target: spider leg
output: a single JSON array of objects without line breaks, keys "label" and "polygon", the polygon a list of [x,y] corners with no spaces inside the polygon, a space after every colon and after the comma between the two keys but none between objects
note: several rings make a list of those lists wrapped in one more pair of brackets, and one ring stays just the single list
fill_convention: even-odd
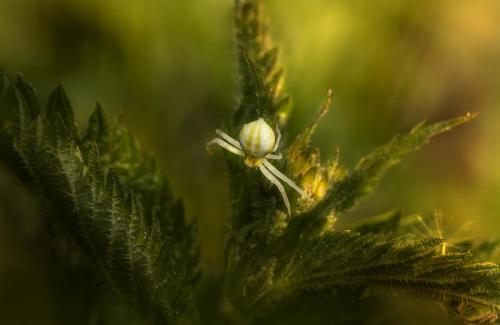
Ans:
[{"label": "spider leg", "polygon": [[279,130],[278,126],[276,127],[277,135],[277,139],[273,148],[272,152],[276,152],[274,151],[278,150],[280,144],[281,138],[281,134]]},{"label": "spider leg", "polygon": [[244,152],[221,139],[217,138],[212,139],[207,145],[207,147],[208,147],[214,144],[217,144],[230,152],[239,156],[245,156]]},{"label": "spider leg", "polygon": [[263,164],[268,170],[279,178],[286,183],[304,197],[307,196],[303,191],[303,190],[298,187],[295,183],[282,173],[270,163],[265,159],[264,158],[263,163]]},{"label": "spider leg", "polygon": [[218,129],[216,129],[216,133],[229,143],[235,147],[241,150],[242,148],[240,142],[230,136],[224,132]]},{"label": "spider leg", "polygon": [[281,153],[277,153],[279,154],[269,154],[264,158],[268,159],[277,160],[283,159],[281,158],[283,157]]},{"label": "spider leg", "polygon": [[272,183],[277,187],[281,194],[287,209],[289,215],[291,215],[291,210],[290,203],[288,199],[287,195],[283,186],[275,176],[269,171],[266,168],[263,164],[259,164],[258,167],[262,174]]}]

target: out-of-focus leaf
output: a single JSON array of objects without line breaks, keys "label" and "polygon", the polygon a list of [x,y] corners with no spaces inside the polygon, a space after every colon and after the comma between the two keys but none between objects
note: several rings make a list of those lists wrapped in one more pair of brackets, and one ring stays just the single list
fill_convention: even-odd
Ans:
[{"label": "out-of-focus leaf", "polygon": [[118,123],[112,132],[108,126],[101,108],[97,105],[84,136],[80,138],[74,119],[71,104],[62,86],[57,87],[50,97],[46,117],[42,118],[34,89],[20,76],[15,84],[10,84],[9,89],[4,92],[6,82],[2,82],[2,118],[1,125],[5,125],[0,138],[0,161],[11,169],[37,196],[47,208],[46,216],[67,239],[75,244],[103,278],[147,319],[156,324],[175,323],[179,320],[187,318],[196,321],[198,316],[194,300],[192,285],[198,275],[198,247],[196,242],[194,225],[186,223],[182,204],[174,197],[165,180],[150,157],[143,155],[132,136]]},{"label": "out-of-focus leaf", "polygon": [[373,153],[361,159],[354,169],[346,176],[334,184],[325,197],[317,206],[312,213],[315,215],[328,215],[333,211],[337,212],[342,212],[350,208],[356,204],[361,197],[371,193],[374,189],[384,174],[392,167],[400,162],[405,156],[418,150],[432,138],[453,128],[474,119],[478,114],[468,114],[449,120],[428,125],[424,123],[420,123],[414,128],[409,133],[395,136],[389,143],[376,149]]},{"label": "out-of-focus leaf", "polygon": [[266,17],[263,13],[263,0],[236,0],[234,12],[240,69],[242,92],[241,103],[233,117],[233,131],[235,131],[245,123],[252,121],[259,117],[265,118],[274,124],[274,120],[284,123],[287,117],[290,106],[288,96],[284,94],[283,87],[284,82],[283,71],[279,66],[279,49],[273,43],[269,31],[269,25]]}]

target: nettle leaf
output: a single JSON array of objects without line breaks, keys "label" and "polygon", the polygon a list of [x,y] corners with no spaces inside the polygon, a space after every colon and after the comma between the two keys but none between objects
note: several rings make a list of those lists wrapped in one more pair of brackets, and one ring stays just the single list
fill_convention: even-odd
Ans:
[{"label": "nettle leaf", "polygon": [[362,220],[359,224],[353,226],[354,230],[362,234],[372,234],[389,233],[401,230],[401,223],[403,218],[403,213],[401,209],[396,209],[391,211]]},{"label": "nettle leaf", "polygon": [[[336,229],[336,222],[364,196],[372,193],[386,171],[434,137],[474,118],[472,114],[433,124],[420,123],[410,133],[399,135],[364,158],[351,170],[341,165],[338,151],[335,159],[322,163],[319,149],[311,147],[314,130],[331,105],[331,90],[324,105],[308,127],[288,147],[284,146],[284,157],[276,166],[301,186],[308,197],[303,199],[291,193],[292,217],[284,211],[280,193],[255,170],[245,166],[239,157],[227,155],[232,206],[226,245],[224,268],[219,285],[223,293],[205,296],[221,297],[219,318],[228,323],[273,322],[273,317],[280,314],[313,313],[308,319],[324,320],[335,316],[336,320],[359,321],[361,302],[371,289],[399,290],[440,301],[462,320],[473,322],[495,322],[500,312],[499,266],[484,260],[496,259],[497,241],[479,243],[469,240],[453,242],[438,221],[438,214],[406,216],[399,209],[374,217],[343,231]],[[82,136],[74,121],[73,110],[63,87],[59,87],[51,94],[46,115],[42,115],[35,91],[21,76],[13,83],[0,71],[0,159],[40,200],[48,220],[77,247],[101,276],[148,320],[156,324],[199,321],[192,287],[200,275],[195,224],[186,222],[182,202],[175,197],[153,158],[143,153],[135,139],[120,122],[109,123],[98,103]],[[227,124],[230,134],[237,134],[243,124],[262,116],[271,125],[284,126],[289,110],[289,98],[283,91],[283,71],[279,64],[279,49],[272,42],[262,0],[235,0],[235,23],[242,89],[241,102]],[[318,299],[325,303],[325,308],[315,308]]]},{"label": "nettle leaf", "polygon": [[[253,121],[260,117],[264,118],[273,128],[286,120],[288,109],[288,96],[284,95],[282,70],[279,66],[279,50],[273,44],[269,32],[267,19],[263,14],[263,1],[237,0],[235,4],[234,13],[236,29],[236,38],[241,78],[241,102],[232,116],[227,126],[230,134],[238,134],[243,124]],[[276,207],[282,204],[281,197],[275,195],[274,190],[267,180],[261,177],[258,170],[247,168],[240,159],[228,156],[228,162],[231,173],[230,193],[234,201],[230,224],[231,230],[228,241],[234,241],[235,245],[228,245],[228,255],[238,258],[240,248],[246,246],[245,242],[252,241],[258,244],[268,240],[272,237],[269,233],[279,233],[279,225],[284,216],[275,216]],[[226,270],[228,273],[233,264],[229,263]],[[262,200],[263,197],[273,198],[271,200]]]},{"label": "nettle leaf", "polygon": [[286,121],[290,107],[290,101],[283,88],[284,82],[283,70],[279,65],[279,48],[273,44],[269,31],[267,18],[263,13],[263,2],[252,0],[236,0],[234,12],[238,53],[240,67],[242,94],[241,103],[233,117],[233,129],[238,131],[243,124],[261,117],[275,124],[275,120],[281,123]]},{"label": "nettle leaf", "polygon": [[134,139],[120,123],[109,127],[101,107],[97,105],[82,138],[74,121],[73,109],[63,87],[59,85],[50,96],[46,116],[42,119],[35,90],[21,77],[11,84],[3,73],[0,77],[2,98],[1,115],[1,162],[7,166],[32,190],[47,208],[47,217],[67,239],[75,244],[94,267],[108,282],[148,320],[156,324],[176,323],[181,319],[198,320],[192,285],[199,275],[198,262],[198,250],[194,225],[186,222],[182,203],[174,197],[167,183],[151,157],[143,154]]},{"label": "nettle leaf", "polygon": [[361,197],[370,194],[378,184],[382,176],[392,167],[400,162],[405,156],[418,150],[432,138],[440,134],[448,131],[475,118],[477,114],[466,113],[468,114],[452,119],[428,125],[424,123],[420,123],[407,134],[397,135],[387,144],[378,148],[371,154],[361,159],[354,169],[332,186],[323,200],[317,205],[312,214],[323,216],[328,215],[333,211],[337,213],[345,211],[354,206]]},{"label": "nettle leaf", "polygon": [[[242,287],[232,290],[243,292],[233,302],[243,315],[265,315],[277,306],[283,305],[293,298],[312,292],[321,292],[325,290],[340,289],[366,288],[370,286],[385,287],[391,290],[398,290],[434,299],[439,299],[463,318],[468,318],[465,312],[483,317],[500,312],[500,267],[494,263],[476,262],[470,252],[442,253],[443,240],[438,238],[411,238],[396,234],[362,234],[351,231],[335,231],[316,237],[307,237],[297,238],[293,248],[288,241],[280,249],[270,248],[265,257],[260,258],[272,261],[266,264],[261,260],[245,261],[242,266],[254,272],[241,281]],[[359,294],[359,300],[362,295],[363,289]],[[331,297],[337,294],[334,290]]]},{"label": "nettle leaf", "polygon": [[[364,158],[350,171],[339,162],[339,153],[333,161],[321,162],[319,150],[311,147],[311,140],[316,127],[331,105],[332,94],[331,90],[324,104],[309,126],[284,150],[285,156],[278,167],[299,184],[309,197],[305,199],[292,195],[290,200],[295,213],[290,216],[283,212],[278,191],[260,177],[258,172],[243,165],[239,157],[227,155],[230,177],[230,193],[232,201],[232,212],[226,245],[223,306],[227,317],[235,321],[266,320],[266,315],[276,309],[289,313],[285,306],[291,300],[303,302],[315,292],[335,304],[347,297],[351,301],[360,300],[369,287],[395,288],[434,299],[445,304],[464,320],[485,321],[497,317],[499,310],[499,268],[496,264],[483,262],[478,258],[484,250],[471,244],[450,242],[443,231],[418,231],[419,225],[426,222],[427,216],[414,215],[405,217],[399,209],[367,220],[361,225],[354,225],[347,231],[335,230],[335,223],[364,196],[372,193],[383,175],[406,156],[418,150],[432,138],[474,118],[476,114],[469,114],[453,119],[432,124],[421,123],[408,133],[399,135]],[[282,70],[277,65],[277,49],[270,39],[267,19],[263,12],[263,0],[235,0],[236,31],[239,54],[242,89],[242,101],[232,118],[232,133],[237,134],[241,125],[261,116],[270,122],[283,120],[283,115],[277,104],[283,96],[279,91],[283,82]],[[291,303],[292,308],[297,308],[297,303]]]},{"label": "nettle leaf", "polygon": [[344,232],[336,231],[319,237],[301,239],[292,255],[288,257],[288,263],[282,266],[276,266],[276,270],[281,270],[274,274],[272,285],[267,288],[265,295],[261,295],[255,303],[261,306],[268,306],[274,300],[278,301],[297,292],[308,290],[319,291],[331,288],[347,288],[369,286],[387,287],[392,290],[396,289],[414,294],[441,300],[465,319],[464,310],[475,310],[477,314],[498,313],[500,309],[500,267],[494,263],[474,262],[471,252],[441,253],[443,240],[436,238],[428,238],[412,239],[401,235],[371,234],[362,234],[349,231]]},{"label": "nettle leaf", "polygon": [[8,84],[8,78],[3,68],[0,68],[0,94],[4,94],[7,88]]},{"label": "nettle leaf", "polygon": [[472,244],[471,250],[473,250],[476,254],[478,259],[483,260],[492,260],[496,262],[500,262],[500,239],[491,239],[476,244]]},{"label": "nettle leaf", "polygon": [[110,128],[106,120],[103,109],[99,103],[96,103],[94,110],[89,120],[85,134],[82,137],[82,144],[84,147],[88,145],[96,144],[100,148],[103,153],[109,151],[110,132],[111,134]]},{"label": "nettle leaf", "polygon": [[321,120],[327,113],[332,105],[333,95],[333,91],[329,89],[327,98],[321,108],[308,126],[296,138],[291,144],[287,151],[287,155],[286,160],[288,169],[300,185],[309,198],[298,201],[297,209],[300,213],[308,211],[317,205],[325,196],[331,184],[344,177],[347,172],[346,168],[339,163],[339,152],[338,150],[335,159],[322,163],[319,149],[311,147],[311,142],[315,131]]},{"label": "nettle leaf", "polygon": [[32,119],[36,119],[40,115],[40,111],[41,111],[37,96],[32,86],[20,75],[19,75],[15,83],[15,87],[19,92],[20,95],[19,98],[22,102],[22,104],[27,111],[27,115]]}]

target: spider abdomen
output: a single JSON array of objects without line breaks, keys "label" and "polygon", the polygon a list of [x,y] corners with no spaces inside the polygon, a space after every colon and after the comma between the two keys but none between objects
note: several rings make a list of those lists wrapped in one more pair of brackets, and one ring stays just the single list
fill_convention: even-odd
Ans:
[{"label": "spider abdomen", "polygon": [[272,152],[276,141],[276,137],[274,132],[272,128],[261,118],[257,120],[244,125],[240,133],[239,140],[245,154],[255,157],[260,158],[264,157],[268,154]]}]

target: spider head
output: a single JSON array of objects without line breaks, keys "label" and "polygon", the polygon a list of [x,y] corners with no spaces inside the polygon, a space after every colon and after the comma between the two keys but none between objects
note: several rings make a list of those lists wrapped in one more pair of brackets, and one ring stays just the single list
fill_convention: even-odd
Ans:
[{"label": "spider head", "polygon": [[[245,154],[253,161],[247,162],[245,159],[245,163],[249,166],[254,166],[258,163],[260,159],[272,152],[276,141],[276,137],[272,128],[261,118],[257,120],[246,124],[242,128],[239,137],[239,141]],[[253,162],[254,159],[257,162]]]},{"label": "spider head", "polygon": [[257,158],[252,156],[248,156],[248,154],[245,158],[244,162],[246,166],[251,167],[256,167],[262,162],[263,158]]}]

